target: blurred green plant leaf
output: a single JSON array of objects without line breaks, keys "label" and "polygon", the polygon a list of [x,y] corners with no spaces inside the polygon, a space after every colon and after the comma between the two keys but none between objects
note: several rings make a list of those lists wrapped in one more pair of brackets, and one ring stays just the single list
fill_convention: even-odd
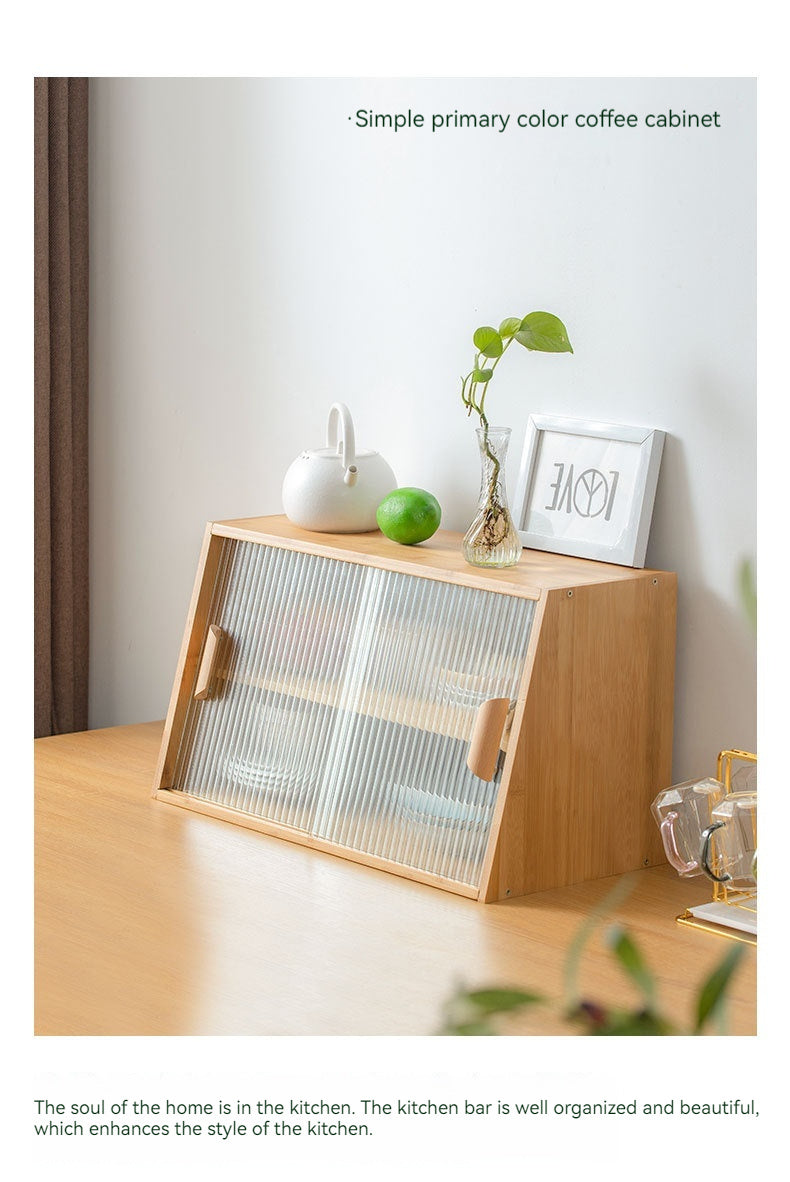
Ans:
[{"label": "blurred green plant leaf", "polygon": [[745,950],[743,945],[735,944],[703,984],[698,995],[694,1033],[699,1034],[708,1021],[714,1017],[723,1002],[730,980],[738,966]]},{"label": "blurred green plant leaf", "polygon": [[676,1033],[667,1022],[651,1010],[631,1011],[609,1011],[604,1021],[595,1022],[582,1015],[576,1015],[588,1026],[587,1033],[593,1036],[664,1036]]},{"label": "blurred green plant leaf", "polygon": [[614,926],[607,931],[605,939],[607,945],[612,951],[621,966],[640,989],[649,1007],[653,1004],[655,997],[655,981],[644,960],[640,951],[632,939],[624,929],[618,926]]},{"label": "blurred green plant leaf", "polygon": [[633,889],[632,877],[625,874],[612,889],[591,911],[576,931],[567,953],[565,963],[565,995],[567,1008],[573,1010],[578,1003],[578,990],[577,985],[579,964],[584,947],[601,920],[621,903]]},{"label": "blurred green plant leaf", "polygon": [[753,563],[748,559],[744,559],[740,566],[738,576],[738,585],[742,606],[752,630],[756,632],[757,624],[757,602],[756,581]]},{"label": "blurred green plant leaf", "polygon": [[540,994],[516,989],[498,988],[491,988],[481,990],[469,991],[464,998],[473,1006],[480,1011],[487,1014],[501,1013],[515,1010],[524,1006],[537,1003],[543,1000]]},{"label": "blurred green plant leaf", "polygon": [[474,990],[459,988],[446,1004],[444,1026],[438,1033],[445,1035],[493,1035],[497,1032],[491,1020],[502,1014],[512,1013],[526,1006],[539,1003],[544,1000],[540,994],[519,989],[494,987]]},{"label": "blurred green plant leaf", "polygon": [[475,1022],[460,1023],[453,1026],[448,1026],[439,1033],[446,1036],[496,1036],[496,1032],[487,1021],[482,1020]]}]

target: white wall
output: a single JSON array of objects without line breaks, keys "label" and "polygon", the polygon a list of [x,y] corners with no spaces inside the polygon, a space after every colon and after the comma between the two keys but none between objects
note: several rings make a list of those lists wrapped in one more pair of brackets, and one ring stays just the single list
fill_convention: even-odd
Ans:
[{"label": "white wall", "polygon": [[[509,479],[513,490],[528,413],[554,413],[659,427],[668,433],[646,563],[680,574],[675,779],[709,773],[719,748],[756,744],[754,645],[735,589],[738,563],[755,552],[754,84],[748,80],[336,80],[98,79],[91,82],[91,512],[91,725],[95,727],[165,716],[204,523],[209,519],[280,512],[280,485],[289,461],[304,447],[322,444],[328,405],[341,398],[353,409],[359,444],[381,449],[402,483],[427,487],[440,499],[447,528],[464,529],[475,504],[478,476],[473,428],[459,404],[459,375],[471,365],[474,327],[539,308],[563,317],[575,349],[575,356],[507,355],[489,394],[491,416],[515,429]],[[388,131],[356,128],[354,111],[487,112],[596,112],[605,107],[641,115],[669,109],[720,113],[720,128],[704,130],[623,129]]]}]

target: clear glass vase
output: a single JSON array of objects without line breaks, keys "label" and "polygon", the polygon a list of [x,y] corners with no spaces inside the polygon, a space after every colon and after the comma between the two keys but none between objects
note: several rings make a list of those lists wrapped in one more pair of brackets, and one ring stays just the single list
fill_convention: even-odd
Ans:
[{"label": "clear glass vase", "polygon": [[479,427],[476,432],[481,455],[481,480],[479,501],[475,517],[464,537],[462,546],[464,557],[471,565],[489,567],[507,567],[515,565],[520,560],[522,545],[510,514],[505,483],[505,464],[511,432],[510,428]]}]

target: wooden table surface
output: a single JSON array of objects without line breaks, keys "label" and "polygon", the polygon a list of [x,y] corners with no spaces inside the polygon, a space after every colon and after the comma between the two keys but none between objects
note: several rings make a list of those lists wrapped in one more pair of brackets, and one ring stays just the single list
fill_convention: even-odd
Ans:
[{"label": "wooden table surface", "polygon": [[[459,983],[472,987],[508,985],[532,989],[553,1000],[502,1027],[503,1034],[575,1034],[561,1016],[567,949],[581,923],[618,882],[607,879],[486,905],[154,800],[150,794],[163,724],[151,723],[41,739],[36,742],[36,1034],[46,1035],[431,1035],[440,1028],[444,1005]],[[666,866],[629,875],[630,893],[596,929],[584,951],[579,978],[584,997],[609,1005],[632,1005],[638,996],[603,944],[603,929],[615,917],[629,929],[655,974],[662,1013],[685,1029],[691,1020],[697,986],[731,946],[730,941],[676,924],[676,914],[711,897],[704,881],[680,879]],[[756,1033],[755,951],[749,948],[734,979],[727,1008],[727,1034]]]}]

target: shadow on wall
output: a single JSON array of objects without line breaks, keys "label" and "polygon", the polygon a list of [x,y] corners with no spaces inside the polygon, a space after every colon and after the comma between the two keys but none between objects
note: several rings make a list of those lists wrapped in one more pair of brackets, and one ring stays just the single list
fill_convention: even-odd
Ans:
[{"label": "shadow on wall", "polygon": [[[700,512],[690,479],[687,449],[679,438],[667,436],[653,520],[647,564],[678,572],[678,606],[676,672],[674,782],[698,776],[714,775],[717,752],[728,747],[756,751],[756,697],[757,657],[753,630],[741,598],[742,565],[752,538],[719,539],[719,546],[702,547],[698,526]],[[722,568],[710,569],[710,550],[721,554]]]},{"label": "shadow on wall", "polygon": [[[753,638],[743,614],[705,586],[686,581],[680,584],[678,602],[678,638],[676,700],[675,704],[676,720],[693,717],[693,725],[686,728],[687,750],[675,750],[675,780],[715,774],[715,759],[720,750],[730,748],[756,751],[756,653]],[[734,584],[738,571],[732,570]]]}]

